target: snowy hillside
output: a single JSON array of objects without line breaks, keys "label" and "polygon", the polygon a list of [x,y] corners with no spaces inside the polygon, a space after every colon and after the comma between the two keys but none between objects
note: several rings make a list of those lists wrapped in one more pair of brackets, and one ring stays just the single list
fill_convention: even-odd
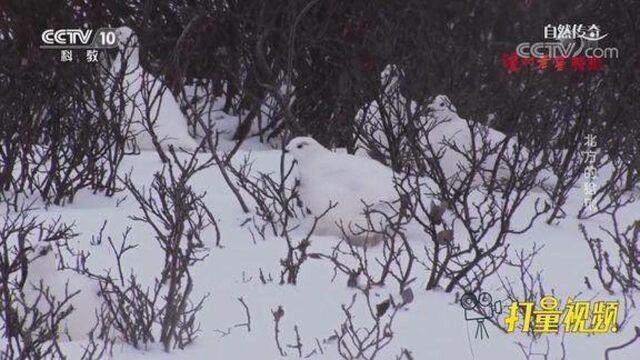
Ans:
[{"label": "snowy hillside", "polygon": [[[279,284],[280,260],[286,256],[286,244],[282,238],[268,236],[264,239],[252,239],[246,220],[252,214],[244,214],[215,167],[196,175],[192,184],[197,193],[206,192],[204,202],[218,222],[221,237],[220,246],[216,247],[212,231],[204,235],[205,246],[210,249],[209,256],[194,268],[194,298],[209,295],[198,318],[202,331],[193,346],[167,354],[158,346],[135,350],[129,345],[118,343],[114,348],[114,359],[202,359],[209,358],[254,359],[300,358],[339,359],[335,335],[346,317],[341,307],[355,301],[353,320],[364,331],[375,322],[366,310],[364,293],[347,286],[348,278],[339,272],[335,272],[331,263],[320,259],[310,259],[302,265],[296,286]],[[475,323],[465,321],[463,309],[456,302],[457,292],[447,294],[441,290],[425,291],[425,273],[419,264],[412,274],[416,279],[410,286],[415,298],[400,310],[389,330],[394,334],[391,342],[378,357],[391,360],[406,348],[414,359],[516,359],[522,356],[516,341],[528,345],[530,340],[522,334],[505,334],[491,325],[487,325],[490,339],[474,339]],[[84,191],[73,203],[64,207],[53,206],[37,211],[39,218],[60,218],[67,223],[76,223],[77,243],[72,246],[91,252],[89,267],[98,271],[114,266],[112,251],[106,242],[93,246],[88,243],[97,234],[106,220],[103,237],[112,236],[116,241],[130,225],[130,241],[138,246],[125,255],[126,271],[135,271],[142,280],[151,284],[152,279],[161,269],[163,254],[146,225],[130,220],[130,216],[139,214],[138,204],[124,192],[111,199]],[[542,248],[530,271],[541,271],[545,286],[562,299],[573,296],[583,299],[622,299],[615,295],[609,295],[597,285],[590,291],[585,288],[584,277],[588,276],[595,285],[596,277],[586,243],[581,238],[576,220],[572,218],[582,201],[580,188],[571,193],[568,219],[556,226],[539,222],[529,231],[513,239],[510,254],[514,256],[519,249],[530,250],[535,244]],[[568,359],[600,359],[605,349],[634,336],[633,325],[640,324],[637,316],[632,318],[622,334],[595,335],[569,334],[564,339]],[[127,156],[121,168],[123,174],[131,171],[132,182],[147,187],[162,165],[154,153],[143,151],[139,156]],[[277,173],[280,162],[281,151],[269,150],[249,153],[241,151],[235,159],[250,155],[256,171]],[[497,299],[507,299],[497,277],[514,280],[518,274],[504,266],[484,287]],[[340,240],[333,236],[312,236],[309,251],[329,254]],[[534,352],[544,351],[549,339],[552,359],[560,359],[560,336],[543,335],[533,346]],[[370,299],[376,305],[391,296],[399,302],[398,289],[391,283],[387,286],[373,288]],[[638,359],[640,343],[615,354],[611,359]],[[284,356],[279,351],[275,340],[273,312],[281,306],[284,313],[279,322],[279,338]],[[80,355],[83,341],[75,341],[62,344],[70,359]],[[622,221],[628,224],[640,211],[637,203],[628,210]],[[597,218],[583,222],[590,230],[606,224],[606,220]],[[409,238],[415,249],[423,247],[427,240],[417,236]],[[295,239],[306,235],[302,228],[291,233]],[[371,249],[371,256],[380,256],[381,247]],[[296,350],[296,328],[299,333],[301,348]],[[77,304],[81,308],[92,304]]]}]

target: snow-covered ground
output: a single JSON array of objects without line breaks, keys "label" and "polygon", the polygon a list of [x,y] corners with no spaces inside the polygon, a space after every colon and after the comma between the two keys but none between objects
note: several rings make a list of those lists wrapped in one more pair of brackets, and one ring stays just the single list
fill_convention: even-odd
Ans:
[{"label": "snow-covered ground", "polygon": [[[279,285],[280,261],[286,254],[285,240],[274,237],[254,241],[244,222],[251,215],[244,214],[215,166],[197,174],[191,183],[196,192],[207,192],[204,201],[219,222],[222,247],[215,247],[213,231],[207,236],[210,255],[193,269],[195,285],[193,299],[210,293],[198,318],[201,324],[201,332],[195,343],[182,350],[166,353],[158,345],[141,351],[119,342],[114,349],[115,359],[282,359],[274,339],[273,312],[281,305],[285,313],[280,322],[280,339],[288,358],[298,358],[298,350],[287,346],[296,342],[295,325],[301,338],[303,357],[313,352],[312,359],[339,359],[336,343],[330,339],[345,318],[340,305],[348,305],[356,293],[355,321],[372,322],[364,310],[362,293],[347,286],[347,278],[339,272],[334,278],[333,266],[326,260],[310,259],[302,265],[297,286]],[[516,341],[529,346],[529,337],[519,333],[506,334],[488,323],[489,339],[474,339],[475,323],[465,321],[463,310],[456,301],[456,294],[437,290],[425,291],[426,271],[417,266],[413,273],[417,279],[411,285],[415,298],[396,318],[392,326],[393,340],[379,355],[377,359],[394,359],[404,349],[410,351],[414,359],[525,359]],[[104,235],[118,239],[127,226],[133,227],[129,239],[139,247],[126,254],[125,264],[150,284],[161,269],[164,257],[149,228],[128,218],[139,213],[138,205],[130,195],[117,204],[127,194],[124,190],[112,199],[82,191],[73,203],[62,207],[53,206],[37,211],[42,218],[60,218],[67,223],[75,222],[78,235],[74,247],[90,251],[89,267],[98,271],[114,265],[108,244],[90,245],[91,236],[98,233],[104,221],[108,221]],[[542,271],[544,285],[563,301],[571,296],[587,299],[623,298],[607,295],[598,282],[589,250],[578,229],[579,221],[574,218],[584,198],[579,188],[573,190],[566,206],[569,216],[558,225],[548,225],[539,220],[531,230],[510,240],[512,251],[531,248],[534,243],[545,246],[532,265],[532,271]],[[634,325],[640,325],[640,317],[634,316],[621,333],[600,335],[569,334],[565,337],[566,359],[603,359],[605,348],[623,343],[634,336]],[[131,171],[131,179],[139,186],[149,186],[154,173],[163,166],[154,152],[144,151],[139,155],[126,157],[120,169],[122,175]],[[241,151],[233,158],[238,161],[248,155],[254,160],[254,171],[278,172],[281,154],[279,150]],[[544,335],[533,346],[535,352],[544,352],[549,338],[550,359],[561,359],[561,336]],[[329,253],[339,240],[331,236],[312,236],[310,251]],[[640,341],[614,354],[611,359],[640,360]],[[372,299],[380,303],[391,295],[398,299],[396,286],[375,288]],[[497,276],[493,276],[484,287],[498,300],[506,297]],[[630,224],[640,212],[640,202],[626,207],[622,225]],[[582,223],[592,232],[597,233],[599,225],[610,225],[609,217],[597,217]],[[83,341],[63,344],[71,360],[80,356]],[[246,322],[245,310],[238,298],[244,299],[251,315],[251,329],[236,325]],[[512,279],[517,275],[509,267],[501,267],[500,277]],[[427,240],[416,236],[409,240],[419,250]],[[266,277],[272,276],[275,281],[263,284],[259,278],[261,269]],[[584,276],[590,277],[594,290],[586,290]],[[301,237],[306,234],[302,229],[294,233]]]},{"label": "snow-covered ground", "polygon": [[[341,359],[334,334],[345,320],[343,307],[355,302],[352,312],[359,333],[372,325],[373,319],[367,308],[363,292],[347,285],[349,279],[326,259],[310,258],[302,265],[296,285],[280,285],[281,260],[286,256],[287,246],[283,238],[267,235],[264,240],[251,234],[251,213],[245,214],[215,165],[195,174],[189,182],[196,194],[205,193],[204,203],[217,219],[221,236],[221,247],[216,247],[214,230],[210,228],[203,236],[210,255],[193,268],[194,289],[192,299],[208,296],[198,317],[202,331],[196,341],[185,349],[165,353],[159,344],[138,350],[119,341],[114,348],[114,359],[274,359],[307,357],[315,359]],[[410,285],[415,299],[402,308],[390,328],[393,335],[391,343],[380,351],[376,359],[396,359],[405,348],[411,356],[402,359],[526,359],[517,343],[527,348],[531,345],[531,353],[549,353],[548,359],[602,359],[606,348],[624,343],[635,336],[634,326],[640,326],[637,309],[631,307],[629,321],[620,333],[599,335],[567,334],[564,338],[564,356],[561,335],[543,335],[532,345],[531,337],[519,332],[507,334],[487,322],[489,339],[475,338],[476,322],[465,321],[465,312],[458,302],[461,291],[425,290],[428,272],[419,264],[415,264],[412,274],[416,279]],[[89,243],[107,221],[102,238],[112,237],[117,242],[130,226],[129,242],[138,246],[125,254],[123,261],[126,273],[135,272],[141,281],[150,286],[162,270],[164,255],[148,225],[130,218],[142,212],[133,196],[125,190],[110,198],[84,190],[76,195],[73,203],[63,206],[42,206],[35,212],[41,220],[60,218],[64,223],[75,224],[72,248],[89,252],[88,267],[98,274],[115,267],[115,258],[106,240],[96,246]],[[545,290],[565,302],[570,297],[583,300],[623,300],[620,294],[609,295],[599,283],[588,246],[579,230],[579,223],[584,224],[591,235],[602,235],[601,226],[611,226],[611,219],[605,215],[582,221],[575,219],[584,197],[580,187],[572,189],[564,208],[569,215],[558,224],[547,225],[541,217],[528,232],[508,237],[511,258],[521,249],[529,252],[534,246],[543,247],[529,269],[533,275],[540,271]],[[126,156],[119,170],[120,176],[128,175],[137,188],[150,188],[154,175],[164,167],[151,145],[146,144],[139,155]],[[246,156],[254,162],[251,171],[278,174],[282,152],[260,142],[254,137],[245,142],[233,160],[238,166]],[[163,144],[194,148],[183,141],[194,144],[187,132],[184,119],[173,115],[178,110],[177,103],[169,101],[174,111],[161,113],[156,129]],[[509,303],[502,282],[518,281],[519,274],[513,267],[503,266],[483,284],[483,288],[504,304],[498,319],[503,322]],[[464,120],[443,107],[440,111],[447,120],[431,136],[457,141],[470,141]],[[234,144],[231,137],[239,119],[219,113],[216,127],[222,134],[219,151],[228,151]],[[335,236],[312,236],[308,253],[330,254],[341,239]],[[386,287],[374,287],[369,297],[374,306],[391,297],[400,302],[397,286],[391,280]],[[78,297],[74,306],[81,309],[79,323],[90,324],[89,315],[97,305],[91,296]],[[640,360],[640,340],[632,345],[612,354],[611,360]],[[619,218],[622,228],[634,222],[640,212],[640,201],[624,208]],[[528,197],[514,223],[526,223],[537,197],[545,197],[540,191]],[[415,251],[422,251],[428,240],[421,232],[408,230],[408,240]],[[83,340],[62,343],[69,359],[79,358],[82,354]],[[47,284],[61,291],[67,275],[43,270],[51,280]],[[306,236],[309,222],[308,216],[291,234],[296,242]],[[274,313],[280,306],[284,310],[279,326],[280,351],[275,340]],[[94,290],[74,274],[70,276],[70,289]],[[460,159],[455,157],[442,159],[444,168],[453,171],[458,170]],[[369,250],[370,259],[381,255],[382,245]],[[493,131],[489,138],[499,142],[505,136]],[[384,176],[364,173],[355,176],[371,177],[368,182]],[[290,346],[297,343],[297,335],[303,347],[299,350]],[[589,277],[593,290],[586,289],[585,277]],[[202,152],[197,157],[204,162],[210,155]],[[247,315],[243,302],[249,311],[250,326],[245,326]],[[529,359],[543,359],[542,355],[532,355]],[[379,267],[372,259],[369,265],[373,268]],[[260,275],[273,281],[263,282]]]}]

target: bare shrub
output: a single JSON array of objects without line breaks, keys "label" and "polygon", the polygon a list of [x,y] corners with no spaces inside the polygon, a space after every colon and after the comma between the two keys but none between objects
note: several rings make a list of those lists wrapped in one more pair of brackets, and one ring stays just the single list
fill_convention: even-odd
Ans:
[{"label": "bare shrub", "polygon": [[634,290],[640,289],[640,221],[636,221],[624,227],[620,224],[618,212],[622,210],[625,203],[618,203],[614,208],[606,212],[611,221],[611,227],[599,226],[600,230],[607,236],[603,238],[590,235],[584,225],[579,225],[584,239],[588,245],[594,262],[594,267],[603,286],[609,293],[619,290],[628,295]]},{"label": "bare shrub", "polygon": [[70,301],[79,291],[72,293],[66,290],[62,298],[56,298],[42,282],[34,286],[33,290],[39,294],[33,302],[29,302],[23,295],[18,292],[4,291],[4,296],[8,296],[3,307],[4,319],[4,335],[7,339],[7,345],[0,352],[0,358],[5,359],[23,358],[28,359],[40,359],[50,356],[64,358],[59,342],[59,337],[64,328],[63,322],[73,310]]},{"label": "bare shrub", "polygon": [[239,189],[241,189],[253,200],[254,210],[252,217],[245,222],[250,224],[250,231],[255,242],[254,230],[264,241],[267,230],[274,236],[283,238],[287,245],[287,254],[280,262],[282,266],[280,284],[296,284],[301,266],[309,257],[307,250],[311,243],[310,238],[321,218],[334,208],[337,204],[329,204],[326,210],[313,217],[310,226],[297,240],[294,231],[301,228],[302,223],[300,219],[305,215],[304,207],[298,195],[298,181],[293,179],[294,164],[286,165],[283,151],[280,158],[280,166],[277,174],[269,174],[260,172],[256,175],[252,171],[252,164],[247,156],[239,168],[234,167],[230,162],[225,166],[233,176]]},{"label": "bare shrub", "polygon": [[[113,86],[106,86],[104,74],[108,72],[103,63],[78,63],[72,67],[62,64],[56,56],[24,56],[17,47],[3,47],[3,55],[0,59],[5,74],[12,75],[0,77],[0,111],[3,119],[0,126],[0,198],[7,201],[20,194],[37,194],[48,203],[59,205],[73,201],[76,193],[84,188],[111,196],[118,190],[116,182],[117,170],[126,152],[125,146],[130,119],[118,101],[123,96],[121,83],[113,82]],[[12,30],[3,28],[0,32],[0,37],[4,42],[13,37]],[[14,211],[19,206],[14,202]]]},{"label": "bare shrub", "polygon": [[578,213],[578,219],[589,219],[612,210],[617,206],[623,206],[634,201],[634,197],[629,191],[628,185],[630,180],[628,176],[632,171],[619,156],[614,157],[606,156],[603,160],[598,162],[595,167],[597,173],[606,173],[610,168],[611,174],[607,179],[602,182],[603,176],[596,180],[598,187],[593,196],[593,200],[595,211],[584,204]]},{"label": "bare shrub", "polygon": [[290,221],[302,215],[303,213],[297,190],[298,184],[293,178],[294,164],[286,165],[283,152],[280,158],[280,165],[278,174],[270,174],[259,172],[256,176],[252,172],[252,164],[249,158],[245,158],[241,166],[237,169],[229,164],[228,169],[233,176],[238,187],[243,190],[254,202],[254,216],[252,222],[253,228],[261,238],[265,239],[265,232],[268,227],[273,236],[282,236],[298,227]]},{"label": "bare shrub", "polygon": [[606,349],[605,354],[605,360],[609,360],[610,358],[610,354],[616,351],[622,350],[623,349],[634,343],[640,339],[640,327],[636,326],[634,329],[635,333],[634,337],[622,344],[615,346],[610,347]]},{"label": "bare shrub", "polygon": [[[373,206],[366,204],[363,211],[366,220],[366,227],[358,225],[350,227],[339,223],[344,238],[335,246],[330,254],[311,254],[312,257],[328,260],[334,265],[334,272],[341,272],[348,277],[347,286],[367,290],[387,284],[391,278],[398,286],[399,292],[403,293],[410,283],[416,278],[412,276],[413,267],[418,260],[405,232],[405,227],[411,219],[411,215],[402,203],[398,206],[390,203]],[[379,245],[380,251],[374,249]]]},{"label": "bare shrub", "polygon": [[123,256],[138,246],[128,243],[129,228],[123,235],[121,243],[117,246],[110,237],[107,237],[117,263],[117,277],[109,271],[103,274],[95,273],[86,267],[87,253],[80,253],[75,270],[98,281],[101,288],[101,295],[104,301],[103,310],[108,315],[105,320],[117,330],[123,340],[139,348],[159,340],[166,352],[176,348],[182,349],[196,338],[200,329],[196,317],[208,295],[193,302],[192,293],[195,284],[191,274],[191,268],[207,257],[209,249],[206,245],[207,232],[213,231],[212,245],[220,246],[220,234],[215,218],[202,201],[205,194],[196,194],[189,183],[194,174],[211,166],[212,160],[199,163],[196,151],[182,162],[171,146],[169,147],[170,160],[161,171],[156,173],[149,189],[139,189],[128,176],[122,181],[139,205],[142,214],[130,218],[147,225],[153,230],[154,237],[165,256],[163,268],[151,287],[145,286],[134,272],[125,278],[123,267]]},{"label": "bare shrub", "polygon": [[[467,159],[468,165],[452,177],[446,178],[438,160],[439,153],[427,139],[422,153],[426,155],[423,160],[426,164],[428,181],[418,178],[414,181],[405,182],[404,189],[411,201],[414,217],[431,243],[426,249],[428,259],[427,266],[430,273],[427,289],[435,288],[446,278],[445,290],[451,292],[457,285],[472,292],[480,288],[484,279],[496,272],[506,258],[509,237],[527,232],[539,217],[550,209],[538,198],[534,201],[528,200],[533,197],[533,190],[538,184],[537,176],[542,166],[535,162],[536,156],[519,144],[511,142],[508,137],[494,145],[487,139],[488,133],[469,121],[468,130],[472,139],[479,139],[465,150],[454,143],[447,144],[448,150],[461,154]],[[526,222],[515,226],[515,219],[524,211],[523,206],[534,206]],[[489,168],[483,165],[490,157],[496,162]]]},{"label": "bare shrub", "polygon": [[338,352],[342,359],[375,359],[384,348],[390,344],[394,337],[393,328],[393,322],[399,311],[409,304],[411,300],[403,299],[398,303],[391,297],[377,304],[374,303],[370,291],[365,289],[361,291],[361,297],[365,303],[366,320],[356,319],[356,308],[354,308],[357,301],[358,294],[354,294],[350,304],[341,306],[344,315],[344,319],[339,329],[334,330],[334,334],[329,338],[336,342]]},{"label": "bare shrub", "polygon": [[[505,292],[507,299],[513,302],[528,302],[537,303],[540,299],[548,294],[543,284],[541,271],[533,271],[533,263],[536,257],[544,247],[534,244],[530,252],[526,252],[523,250],[518,251],[510,258],[505,261],[505,265],[509,268],[517,270],[517,276],[513,279],[498,275],[502,288],[501,290]],[[506,331],[503,323],[491,319],[493,324],[502,331]],[[535,332],[530,334],[535,341],[541,336]],[[522,350],[524,351],[523,345],[519,344]],[[533,319],[530,325],[533,326]]]},{"label": "bare shrub", "polygon": [[[64,333],[64,321],[74,310],[70,302],[79,291],[72,291],[67,287],[62,295],[56,296],[43,281],[28,281],[29,264],[45,254],[34,253],[34,247],[39,246],[43,249],[46,244],[64,243],[75,236],[72,227],[58,221],[47,224],[31,214],[33,208],[26,204],[22,204],[18,212],[10,212],[10,205],[6,206],[2,219],[3,224],[0,228],[0,247],[2,251],[0,258],[0,314],[2,318],[0,325],[4,346],[0,351],[0,359],[39,359],[49,356],[64,357],[59,342]],[[25,296],[26,291],[30,292],[31,296]]]}]

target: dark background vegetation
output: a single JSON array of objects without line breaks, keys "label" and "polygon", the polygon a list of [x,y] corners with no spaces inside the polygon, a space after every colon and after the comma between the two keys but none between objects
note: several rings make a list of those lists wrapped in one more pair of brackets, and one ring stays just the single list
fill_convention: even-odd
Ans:
[{"label": "dark background vegetation", "polygon": [[[116,191],[116,171],[124,153],[126,115],[115,100],[122,94],[102,84],[100,67],[90,63],[61,63],[59,52],[40,50],[40,34],[46,28],[89,28],[130,26],[140,39],[142,69],[161,78],[181,103],[194,133],[198,124],[211,122],[211,112],[202,110],[216,98],[224,99],[224,111],[239,118],[233,138],[240,141],[256,134],[254,128],[258,123],[260,140],[309,134],[326,146],[345,146],[351,152],[363,134],[355,118],[360,108],[385,96],[379,73],[390,63],[401,69],[399,89],[403,96],[425,107],[439,94],[448,95],[461,117],[488,125],[518,139],[535,154],[541,154],[547,166],[562,180],[550,196],[560,206],[565,193],[577,180],[586,164],[579,159],[579,145],[586,134],[595,134],[607,162],[613,159],[625,178],[627,191],[638,179],[640,69],[638,65],[640,40],[640,3],[630,0],[584,1],[337,1],[333,0],[241,1],[93,1],[1,0],[0,7],[0,185],[4,193],[34,192],[54,204],[71,200],[78,189],[89,188],[111,195]],[[607,35],[605,47],[618,47],[619,59],[606,59],[604,68],[596,72],[520,70],[510,74],[501,64],[501,55],[515,49],[517,43],[541,41],[545,24],[598,24]],[[393,155],[403,153],[399,144],[393,141],[385,151]],[[407,165],[392,155],[388,164],[397,170]],[[113,59],[114,50],[102,59]]]},{"label": "dark background vegetation", "polygon": [[[350,123],[359,108],[374,98],[381,70],[390,63],[401,65],[406,75],[404,87],[412,99],[419,100],[443,93],[449,96],[463,117],[484,121],[488,113],[496,113],[495,128],[512,132],[522,116],[533,116],[544,108],[563,106],[564,96],[584,83],[594,84],[593,92],[602,96],[604,112],[588,119],[610,131],[625,124],[634,124],[638,113],[638,48],[640,41],[640,3],[630,0],[602,1],[505,0],[493,1],[338,1],[334,0],[304,1],[287,0],[253,1],[128,1],[2,0],[0,4],[1,57],[3,124],[7,124],[11,114],[7,108],[19,99],[23,106],[58,95],[57,101],[64,102],[66,85],[85,74],[74,66],[60,63],[58,53],[39,50],[40,34],[46,28],[129,26],[140,36],[145,68],[165,75],[175,92],[182,84],[206,80],[229,96],[228,111],[256,110],[281,72],[286,72],[291,61],[295,100],[291,107],[296,123],[284,125],[299,133],[310,134],[325,143],[348,144],[352,137]],[[518,42],[541,40],[544,24],[598,23],[608,35],[607,46],[618,46],[621,58],[609,60],[602,74],[527,73],[508,74],[500,65],[500,54],[514,49]],[[295,24],[295,40],[291,49],[290,35]]]}]

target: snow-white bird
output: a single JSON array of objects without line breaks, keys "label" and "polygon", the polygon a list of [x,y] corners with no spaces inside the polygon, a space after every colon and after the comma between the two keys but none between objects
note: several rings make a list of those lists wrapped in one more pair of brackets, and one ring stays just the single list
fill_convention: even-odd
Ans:
[{"label": "snow-white bird", "polygon": [[[508,166],[514,161],[513,157],[518,156],[518,163],[524,164],[529,161],[529,169],[539,165],[540,160],[530,159],[530,151],[526,148],[519,145],[517,138],[508,138],[505,134],[483,124],[465,120],[461,118],[447,96],[438,95],[428,107],[430,111],[429,125],[431,129],[429,133],[429,140],[435,151],[442,153],[440,164],[446,176],[450,179],[459,172],[460,168],[471,169],[471,163],[466,156],[472,156],[474,147],[480,155],[484,146],[491,150],[486,158],[480,164],[480,170],[477,176],[478,181],[482,177],[488,181],[493,174],[495,165],[499,165],[495,174],[498,179],[506,179],[512,175],[512,171]],[[547,186],[557,182],[557,177],[547,169],[541,169],[537,179]],[[505,152],[501,153],[502,146],[506,141]],[[460,151],[454,151],[451,146],[456,146]],[[525,170],[521,166],[518,171]]]},{"label": "snow-white bird", "polygon": [[[146,93],[150,108],[148,113],[152,116],[157,115],[157,120],[153,126],[153,130],[159,141],[161,147],[166,149],[172,144],[176,151],[182,149],[192,151],[196,149],[198,144],[189,134],[187,121],[171,91],[162,87],[160,80],[155,78],[150,74],[144,74],[139,64],[139,44],[136,36],[129,27],[121,27],[116,30],[118,38],[118,44],[119,52],[111,67],[111,79],[118,79],[124,70],[123,89],[126,93],[126,115],[132,119],[130,131],[135,137],[137,146],[143,150],[155,150],[151,136],[144,124],[146,109],[143,93]],[[163,89],[164,93],[160,94]]]},{"label": "snow-white bird", "polygon": [[[435,96],[433,100],[427,107],[427,113],[411,119],[406,112],[409,108],[414,115],[419,107],[416,102],[404,97],[400,88],[402,73],[402,69],[395,65],[387,65],[381,74],[382,96],[359,111],[355,122],[361,124],[364,132],[369,135],[356,141],[357,154],[363,156],[371,156],[389,163],[391,155],[391,144],[395,145],[400,152],[407,152],[416,146],[426,147],[428,142],[434,152],[440,155],[439,164],[445,177],[450,181],[459,178],[463,178],[472,168],[472,162],[467,158],[476,152],[479,168],[473,180],[478,184],[494,176],[494,167],[498,164],[495,175],[499,181],[508,178],[513,174],[506,162],[513,162],[514,154],[519,154],[521,164],[529,158],[529,150],[519,147],[517,138],[509,138],[504,134],[482,123],[465,120],[459,116],[456,109],[447,96],[443,95]],[[409,121],[422,130],[416,139],[408,139],[405,135],[405,126]],[[546,184],[554,184],[558,179],[550,172],[543,169],[538,176],[538,180],[545,180]],[[480,159],[484,149],[488,150],[486,158]],[[540,161],[532,161],[529,166],[537,165]],[[504,153],[498,157],[504,143]]]},{"label": "snow-white bird", "polygon": [[[391,169],[376,161],[347,154],[335,153],[327,149],[311,137],[298,137],[291,140],[284,150],[293,157],[297,165],[300,197],[305,207],[315,216],[322,214],[332,205],[336,206],[319,220],[316,228],[317,234],[343,236],[345,232],[350,241],[357,244],[374,244],[383,239],[378,233],[384,225],[385,216],[377,214],[370,216],[371,226],[368,225],[367,217],[364,213],[367,207],[381,211],[395,203],[399,196],[394,187],[394,174]],[[365,230],[375,229],[375,232]]]},{"label": "snow-white bird", "polygon": [[43,313],[47,313],[50,309],[50,304],[42,297],[38,289],[41,281],[43,287],[49,291],[51,295],[55,297],[57,302],[65,299],[65,290],[68,290],[68,296],[80,291],[70,299],[68,304],[73,307],[73,311],[63,320],[59,335],[61,340],[80,340],[85,339],[96,323],[96,310],[99,310],[101,302],[99,295],[99,285],[86,277],[69,270],[58,270],[56,252],[49,243],[39,243],[34,246],[34,251],[28,266],[27,278],[23,290],[27,304],[37,304],[37,308]]}]

